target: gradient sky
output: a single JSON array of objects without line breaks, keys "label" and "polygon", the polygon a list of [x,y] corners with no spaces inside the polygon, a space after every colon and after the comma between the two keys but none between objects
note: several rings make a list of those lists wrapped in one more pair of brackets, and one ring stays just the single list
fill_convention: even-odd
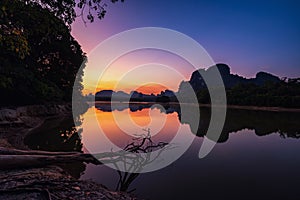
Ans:
[{"label": "gradient sky", "polygon": [[[134,28],[151,26],[169,28],[184,33],[199,42],[207,51],[211,56],[215,62],[220,62],[228,64],[231,68],[232,73],[236,73],[248,77],[254,77],[258,71],[266,71],[282,77],[300,77],[300,1],[284,0],[263,1],[255,0],[239,0],[235,1],[231,0],[216,0],[212,1],[190,0],[181,1],[167,0],[125,0],[125,3],[108,4],[106,17],[103,20],[88,24],[86,28],[79,17],[72,26],[72,33],[81,45],[84,51],[88,53],[102,41],[119,32]],[[185,73],[189,76],[192,72],[189,67],[185,67]]]}]

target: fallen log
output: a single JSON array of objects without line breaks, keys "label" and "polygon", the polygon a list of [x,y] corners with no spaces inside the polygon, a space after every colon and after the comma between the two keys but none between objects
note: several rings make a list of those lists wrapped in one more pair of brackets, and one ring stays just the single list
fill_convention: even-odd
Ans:
[{"label": "fallen log", "polygon": [[91,155],[89,154],[74,154],[72,155],[61,155],[55,156],[33,155],[0,155],[0,169],[24,168],[31,167],[39,167],[54,164],[66,163],[70,163],[78,161],[83,162],[96,164],[97,165],[101,163]]},{"label": "fallen log", "polygon": [[47,151],[29,150],[24,150],[9,148],[0,147],[0,155],[67,155],[82,154],[79,152],[53,152]]},{"label": "fallen log", "polygon": [[[159,153],[154,159],[165,149],[164,147],[168,145],[168,143],[162,142],[156,143],[158,144],[153,143],[151,139],[150,130],[148,130],[147,135],[139,138],[136,138],[135,141],[129,144],[122,150],[114,152],[105,152],[92,155],[91,154],[76,152],[55,152],[32,150],[23,150],[8,148],[0,147],[0,169],[24,168],[33,167],[39,167],[43,166],[56,164],[78,162],[82,162],[91,163],[97,165],[107,163],[128,162],[137,164],[141,167],[153,161],[148,158],[144,158],[141,153],[150,153],[156,149],[160,149]],[[143,161],[141,164],[141,160]]]},{"label": "fallen log", "polygon": [[25,150],[11,149],[0,147],[0,169],[14,169],[19,168],[38,167],[55,164],[67,163],[78,162],[82,162],[91,163],[97,165],[102,163],[90,154],[77,152],[59,152],[37,151],[29,151]]}]

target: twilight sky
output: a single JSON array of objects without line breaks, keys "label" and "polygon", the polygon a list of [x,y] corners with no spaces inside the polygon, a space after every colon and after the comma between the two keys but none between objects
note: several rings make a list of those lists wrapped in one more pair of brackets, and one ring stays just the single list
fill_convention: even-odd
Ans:
[{"label": "twilight sky", "polygon": [[[72,25],[72,33],[81,45],[84,51],[88,53],[102,41],[117,33],[134,28],[151,26],[169,28],[184,33],[200,43],[210,55],[215,62],[220,62],[228,64],[231,68],[232,72],[248,77],[254,77],[258,71],[267,71],[281,77],[300,77],[300,1],[294,0],[242,0],[216,0],[212,1],[190,0],[181,1],[169,0],[125,0],[124,3],[109,4],[107,8],[107,14],[103,21],[96,20],[93,24],[88,24],[86,28],[80,18]],[[184,75],[189,76],[191,72],[187,66]]]}]

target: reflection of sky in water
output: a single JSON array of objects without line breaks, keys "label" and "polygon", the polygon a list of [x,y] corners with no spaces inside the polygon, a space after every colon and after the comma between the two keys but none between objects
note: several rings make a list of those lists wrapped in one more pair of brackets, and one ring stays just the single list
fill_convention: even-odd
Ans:
[{"label": "reflection of sky in water", "polygon": [[[134,193],[143,198],[158,199],[258,199],[292,199],[300,195],[298,188],[300,181],[300,175],[298,171],[300,168],[300,158],[299,154],[300,150],[299,139],[291,138],[282,139],[277,132],[260,136],[253,130],[245,129],[230,133],[229,139],[222,143],[218,143],[210,154],[202,160],[198,159],[198,152],[203,139],[202,137],[196,137],[192,145],[184,155],[176,161],[167,167],[158,171],[142,174],[135,179],[129,189],[137,189]],[[98,166],[88,165],[81,179],[92,179],[107,186],[112,189],[115,189],[119,177],[115,171],[104,166]],[[168,140],[173,137],[173,131],[177,130],[179,126],[185,126],[186,134],[190,134],[189,124],[181,125],[176,112],[170,114],[160,113],[154,109],[155,117],[166,117],[166,124],[162,132],[155,136],[157,140],[167,139]],[[92,128],[98,124],[88,120],[91,109],[84,116],[86,123],[83,124],[83,143],[90,142],[89,146],[98,145],[102,142],[93,140],[95,133]],[[147,109],[130,113],[133,121],[142,126],[149,122],[149,117]],[[97,115],[102,115],[101,120],[101,126],[108,126],[112,127],[110,117],[112,112],[97,111]],[[117,129],[110,128],[111,138],[117,144],[122,146],[121,140],[128,137],[119,134]],[[277,122],[270,118],[270,122],[264,126],[271,130],[276,129]],[[289,121],[295,126],[287,129],[297,130],[297,117],[295,122]],[[112,111],[121,115],[127,110],[123,111]],[[257,115],[257,121],[262,121],[259,116],[267,116],[269,115]],[[257,128],[249,122],[250,129]],[[278,117],[283,124],[285,118]],[[279,114],[273,114],[270,116],[275,116]],[[230,123],[235,123],[235,121],[230,121]],[[139,121],[144,119],[146,122]],[[243,113],[247,114],[247,110]],[[272,123],[274,127],[270,127]]]},{"label": "reflection of sky in water", "polygon": [[[106,145],[106,142],[101,140],[101,133],[97,132],[99,131],[98,126],[102,129],[100,129],[108,139],[119,147],[122,148],[132,141],[132,137],[136,134],[144,134],[146,133],[143,129],[151,128],[150,129],[153,140],[158,141],[163,141],[168,142],[172,140],[179,128],[180,124],[178,118],[177,113],[173,113],[168,115],[162,113],[157,109],[149,109],[149,108],[134,112],[128,112],[128,110],[110,112],[106,112],[98,110],[96,110],[97,119],[98,121],[93,120],[94,108],[90,108],[84,116],[82,128],[83,127],[82,141],[86,149],[92,152],[107,151],[111,149],[111,147]],[[122,123],[120,129],[120,122],[123,118],[124,122],[126,119],[126,123]]]}]

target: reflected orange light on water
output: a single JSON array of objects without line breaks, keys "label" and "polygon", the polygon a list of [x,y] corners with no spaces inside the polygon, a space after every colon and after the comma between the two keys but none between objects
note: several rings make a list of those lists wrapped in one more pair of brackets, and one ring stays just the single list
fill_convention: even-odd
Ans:
[{"label": "reflected orange light on water", "polygon": [[[116,120],[114,116],[113,112],[105,112],[97,110],[97,118],[99,125],[109,140],[121,148],[122,148],[132,141],[132,134],[146,134],[142,129],[150,128],[151,135],[154,135],[153,138],[154,141],[162,141],[166,142],[171,141],[174,136],[175,136],[180,124],[178,121],[177,114],[175,113],[168,115],[163,114],[157,109],[151,110],[152,113],[150,117],[150,113],[150,109],[142,109],[144,110],[133,112],[128,112],[127,110],[121,111],[114,111],[117,116],[118,114],[118,119]],[[121,129],[117,120],[128,118],[129,117],[133,124],[127,124]],[[160,121],[166,120],[162,127],[157,127],[162,125],[161,124],[153,122],[152,117],[154,117]],[[155,130],[153,133],[151,130]],[[159,130],[157,133],[156,130]]]}]

